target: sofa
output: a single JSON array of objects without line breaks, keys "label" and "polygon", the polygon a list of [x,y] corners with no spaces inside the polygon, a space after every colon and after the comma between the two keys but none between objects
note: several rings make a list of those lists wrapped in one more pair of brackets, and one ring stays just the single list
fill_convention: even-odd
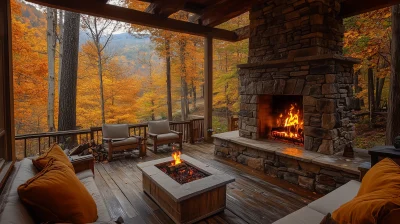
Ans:
[{"label": "sofa", "polygon": [[332,213],[342,205],[353,199],[357,194],[361,184],[359,181],[352,180],[321,198],[312,202],[306,206],[292,213],[273,223],[274,224],[319,224],[328,213]]},{"label": "sofa", "polygon": [[357,195],[361,185],[361,181],[366,174],[371,168],[371,163],[365,162],[358,167],[360,174],[360,181],[352,180],[333,191],[318,199],[312,202],[306,206],[280,219],[272,224],[319,224],[328,213],[332,213],[342,205],[350,201]]},{"label": "sofa", "polygon": [[[0,223],[5,223],[18,224],[22,223],[27,224],[31,224],[35,223],[32,217],[26,208],[19,199],[17,188],[31,178],[35,176],[38,172],[36,168],[32,163],[31,158],[26,158],[16,164],[14,170],[2,192],[0,200]],[[111,218],[103,199],[94,181],[94,160],[92,155],[86,156],[74,156],[70,157],[71,162],[74,166],[75,172],[78,178],[92,196],[95,202],[97,207],[98,219],[95,223],[107,223],[111,221]]]}]

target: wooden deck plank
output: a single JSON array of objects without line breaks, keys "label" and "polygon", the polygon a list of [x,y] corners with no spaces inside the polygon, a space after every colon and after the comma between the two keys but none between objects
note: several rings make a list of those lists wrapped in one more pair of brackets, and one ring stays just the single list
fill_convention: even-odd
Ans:
[{"label": "wooden deck plank", "polygon": [[114,182],[108,175],[104,169],[100,166],[96,168],[104,180],[108,185],[110,189],[116,198],[119,202],[122,208],[125,212],[129,218],[137,217],[138,213],[135,209],[130,203],[125,196]]},{"label": "wooden deck plank", "polygon": [[[227,185],[227,208],[222,212],[203,220],[197,223],[206,224],[218,224],[235,223],[239,224],[252,223],[271,223],[285,216],[290,213],[303,207],[319,196],[314,196],[309,192],[300,192],[291,185],[279,185],[264,174],[223,159],[214,156],[213,144],[184,144],[184,148],[183,153],[188,155],[215,168],[225,172],[235,177],[236,181]],[[142,175],[140,170],[135,166],[139,163],[170,156],[171,152],[162,152],[155,154],[151,151],[147,151],[147,156],[143,158],[125,158],[117,159],[107,164],[96,164],[96,172],[105,176],[107,181],[95,181],[103,185],[103,189],[107,186],[107,182],[112,181],[111,186],[107,190],[106,196],[114,200],[115,206],[120,206],[116,210],[123,214],[125,211],[120,201],[125,203],[128,201],[137,213],[136,217],[130,218],[125,213],[126,223],[164,223],[168,224],[174,222],[143,192],[142,181]],[[122,194],[127,200],[119,198]],[[114,210],[114,216],[119,215]],[[138,222],[133,221],[137,218]],[[120,193],[115,192],[117,189]]]},{"label": "wooden deck plank", "polygon": [[121,173],[118,171],[113,170],[110,166],[110,164],[102,164],[103,167],[129,201],[132,205],[138,212],[141,218],[147,223],[161,223],[154,215],[154,209],[152,208],[142,200],[139,191],[135,188],[133,183],[125,181],[120,177]]},{"label": "wooden deck plank", "polygon": [[103,178],[103,177],[98,170],[98,166],[96,163],[96,169],[94,170],[95,174],[95,182],[105,202],[107,208],[112,219],[115,220],[119,217],[122,217],[124,220],[129,218],[127,214],[126,214],[118,200],[113,193],[110,187]]}]

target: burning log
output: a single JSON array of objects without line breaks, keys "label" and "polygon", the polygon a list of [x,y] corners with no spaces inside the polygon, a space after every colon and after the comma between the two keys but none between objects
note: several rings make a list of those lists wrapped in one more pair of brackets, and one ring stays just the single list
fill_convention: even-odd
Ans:
[{"label": "burning log", "polygon": [[156,165],[157,169],[158,168],[177,182],[181,184],[183,184],[191,182],[208,176],[208,175],[195,167],[190,165],[186,163],[180,159],[181,152],[177,151],[172,154],[172,156],[174,160],[173,162],[168,162]]}]

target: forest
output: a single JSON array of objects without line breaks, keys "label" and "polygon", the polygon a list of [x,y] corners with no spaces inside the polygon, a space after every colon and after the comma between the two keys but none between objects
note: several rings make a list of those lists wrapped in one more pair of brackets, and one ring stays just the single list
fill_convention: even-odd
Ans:
[{"label": "forest", "polygon": [[[193,116],[203,114],[203,53],[204,38],[195,36],[133,25],[85,15],[81,15],[29,4],[23,1],[12,0],[12,38],[15,109],[15,127],[17,135],[22,134],[95,127],[105,123],[136,123],[156,119],[186,120]],[[346,30],[344,40],[344,55],[362,59],[362,64],[355,66],[355,91],[360,101],[360,110],[356,113],[358,117],[356,147],[367,148],[372,145],[383,144],[385,139],[385,114],[389,95],[390,67],[391,11],[389,7],[349,18],[344,21]],[[248,40],[234,43],[214,40],[214,96],[213,127],[218,132],[227,131],[227,119],[239,113],[237,64],[247,63],[248,47]],[[68,66],[77,68],[76,87],[76,98],[70,96],[61,84],[72,80],[67,70]],[[225,29],[232,30],[248,25],[250,16],[246,13],[219,26]],[[140,10],[145,9],[149,3],[120,0],[114,3]],[[66,114],[76,102],[76,123],[64,122],[61,112]],[[191,15],[187,12],[179,11],[170,17],[187,21]],[[66,60],[63,51],[76,56],[76,62]],[[67,32],[73,35],[69,39]]]}]

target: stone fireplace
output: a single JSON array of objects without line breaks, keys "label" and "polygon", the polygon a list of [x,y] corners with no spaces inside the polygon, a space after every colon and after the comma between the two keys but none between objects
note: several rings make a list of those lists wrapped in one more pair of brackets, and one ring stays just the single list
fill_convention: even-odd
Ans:
[{"label": "stone fireplace", "polygon": [[[345,145],[352,142],[355,134],[352,113],[354,101],[353,94],[353,65],[360,60],[342,56],[343,38],[344,29],[342,20],[340,16],[340,0],[273,0],[254,5],[250,13],[250,35],[248,64],[239,65],[240,95],[239,133],[241,137],[253,139],[282,139],[304,145],[304,149],[325,154],[333,154],[344,149]],[[299,121],[285,126],[288,117],[293,120],[296,114]]]}]

